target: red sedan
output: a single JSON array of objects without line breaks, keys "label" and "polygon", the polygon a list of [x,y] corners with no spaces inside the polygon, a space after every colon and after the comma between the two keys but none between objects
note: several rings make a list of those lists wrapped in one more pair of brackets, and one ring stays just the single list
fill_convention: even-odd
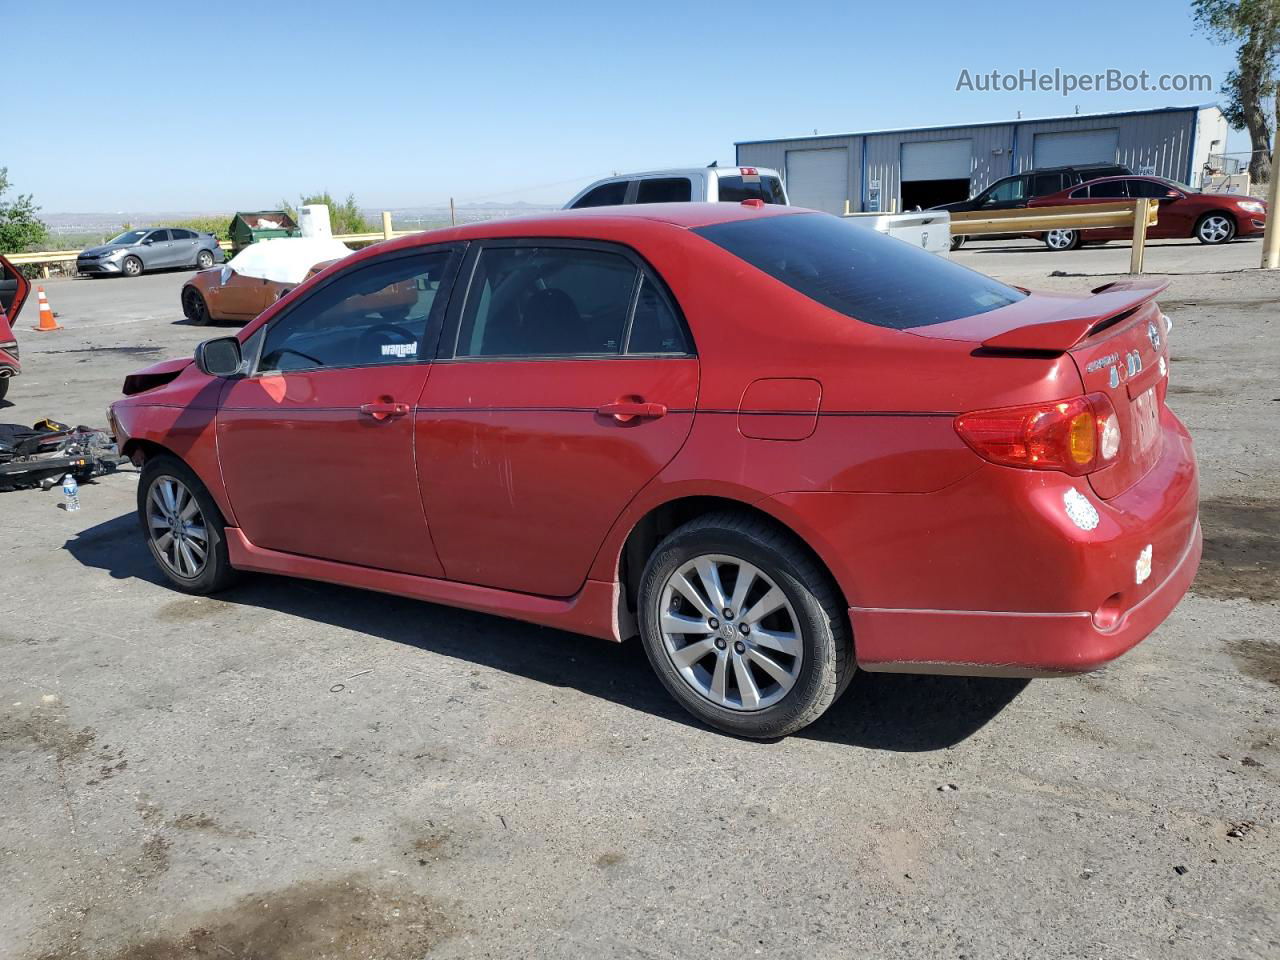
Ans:
[{"label": "red sedan", "polygon": [[[1252,197],[1198,192],[1174,181],[1148,176],[1104,177],[1057,193],[1031,199],[1029,207],[1082,205],[1117,202],[1145,197],[1154,200],[1159,206],[1157,224],[1148,228],[1149,239],[1197,238],[1201,243],[1212,245],[1226,243],[1238,237],[1260,236],[1265,232],[1267,209],[1266,202]],[[1050,250],[1071,250],[1084,243],[1132,239],[1131,227],[1118,228],[1097,228],[1085,230],[1060,229],[1048,231],[1040,236]]]},{"label": "red sedan", "polygon": [[25,277],[2,256],[0,256],[0,401],[6,396],[12,378],[19,375],[21,370],[15,324],[30,290],[29,284]]},{"label": "red sedan", "polygon": [[[263,571],[345,584],[488,612],[618,641],[638,636],[671,695],[706,723],[744,736],[779,737],[815,720],[845,688],[855,670],[1046,675],[1088,671],[1124,653],[1158,626],[1188,589],[1200,559],[1196,466],[1189,435],[1166,404],[1167,322],[1154,301],[1163,285],[1125,280],[1084,295],[1030,294],[833,216],[748,202],[599,208],[431,231],[368,248],[304,282],[240,331],[129,377],[112,413],[122,448],[142,465],[137,508],[154,560],[178,588],[200,594],[227,587],[240,571]],[[418,294],[407,314],[394,293],[408,283]]]}]

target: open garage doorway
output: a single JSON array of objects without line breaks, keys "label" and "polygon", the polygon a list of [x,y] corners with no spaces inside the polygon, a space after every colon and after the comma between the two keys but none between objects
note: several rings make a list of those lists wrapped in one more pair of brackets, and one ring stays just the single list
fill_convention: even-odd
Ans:
[{"label": "open garage doorway", "polygon": [[938,204],[969,198],[972,167],[972,139],[957,139],[941,141],[904,142],[901,146],[901,210],[906,211],[918,207],[926,209]]}]

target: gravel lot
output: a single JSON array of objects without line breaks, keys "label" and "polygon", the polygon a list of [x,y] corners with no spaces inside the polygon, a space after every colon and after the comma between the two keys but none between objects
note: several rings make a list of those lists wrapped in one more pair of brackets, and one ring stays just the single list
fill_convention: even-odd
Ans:
[{"label": "gravel lot", "polygon": [[[1256,273],[1257,242],[1214,249],[1155,243],[1149,265],[1178,274],[1162,303],[1174,320],[1171,400],[1200,444],[1206,556],[1195,591],[1152,638],[1105,671],[1072,680],[1024,681],[860,675],[830,714],[802,734],[771,744],[738,741],[693,725],[664,694],[637,644],[619,646],[465,612],[317,584],[259,576],[219,598],[192,599],[162,586],[133,519],[136,474],[125,473],[82,487],[80,513],[60,511],[58,491],[0,493],[0,783],[0,957],[46,958],[554,957],[1280,957],[1280,382],[1280,276]],[[155,359],[186,353],[210,331],[183,323],[177,297],[185,272],[125,281],[50,281],[45,287],[65,331],[21,334],[24,367],[0,419],[29,422],[41,416],[100,424],[124,374]],[[1009,242],[968,246],[956,259],[1021,284],[1085,290],[1128,266],[1124,244],[1056,256]]]}]

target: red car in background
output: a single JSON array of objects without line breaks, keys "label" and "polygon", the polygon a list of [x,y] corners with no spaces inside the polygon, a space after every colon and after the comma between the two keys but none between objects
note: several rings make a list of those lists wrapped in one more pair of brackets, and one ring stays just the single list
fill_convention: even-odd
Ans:
[{"label": "red car in background", "polygon": [[25,277],[2,256],[0,256],[0,401],[4,398],[8,391],[10,380],[21,372],[15,326],[18,316],[29,293],[29,284]]},{"label": "red car in background", "polygon": [[[1190,586],[1201,554],[1196,465],[1189,434],[1167,405],[1167,321],[1154,301],[1163,284],[1123,280],[1080,295],[1028,293],[834,216],[750,202],[594,208],[431,231],[376,245],[297,286],[237,333],[130,376],[111,411],[120,446],[142,466],[137,499],[142,532],[159,567],[178,589],[202,594],[228,587],[240,571],[261,571],[339,583],[474,609],[618,641],[638,636],[658,676],[677,701],[707,723],[746,737],[779,737],[814,721],[845,689],[855,670],[1042,676],[1090,670],[1120,655],[1157,628]],[[418,293],[407,312],[379,293],[408,286]]]},{"label": "red car in background", "polygon": [[[1028,207],[1084,205],[1115,202],[1144,197],[1153,199],[1159,207],[1157,224],[1148,228],[1148,239],[1196,238],[1203,244],[1217,245],[1239,237],[1260,236],[1265,231],[1267,208],[1265,201],[1246,196],[1202,193],[1174,181],[1152,176],[1117,176],[1097,179],[1073,188],[1032,199]],[[1132,229],[1125,228],[1063,229],[1051,230],[1039,236],[1051,250],[1070,250],[1084,244],[1132,238]]]}]

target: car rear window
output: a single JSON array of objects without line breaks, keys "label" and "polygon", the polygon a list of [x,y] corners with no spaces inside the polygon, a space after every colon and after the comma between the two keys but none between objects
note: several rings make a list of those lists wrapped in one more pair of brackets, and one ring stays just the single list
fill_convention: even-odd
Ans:
[{"label": "car rear window", "polygon": [[690,202],[692,198],[691,182],[687,177],[659,178],[643,179],[639,181],[636,202],[642,204],[672,202]]},{"label": "car rear window", "polygon": [[721,223],[695,229],[696,233],[813,300],[857,320],[882,327],[901,329],[937,324],[994,310],[1025,298],[1025,294],[998,281],[865,226],[856,226],[846,219],[822,214],[795,214]]},{"label": "car rear window", "polygon": [[737,175],[727,176],[721,175],[718,179],[719,202],[739,202],[749,199],[758,199],[771,204],[785,204],[786,201],[781,182],[777,177],[766,175],[747,176]]}]

